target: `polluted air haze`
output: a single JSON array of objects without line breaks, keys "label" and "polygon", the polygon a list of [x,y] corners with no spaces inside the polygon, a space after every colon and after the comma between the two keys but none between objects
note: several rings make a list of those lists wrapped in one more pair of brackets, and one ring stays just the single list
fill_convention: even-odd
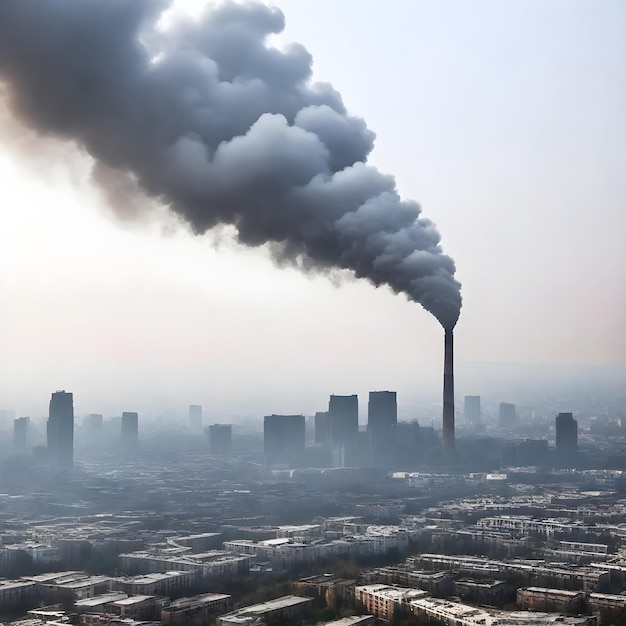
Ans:
[{"label": "polluted air haze", "polygon": [[208,11],[197,21],[188,21],[160,34],[153,29],[160,5],[152,0],[30,0],[0,4],[0,76],[7,83],[10,108],[29,127],[79,143],[96,161],[94,177],[101,185],[115,185],[117,177],[131,177],[144,192],[163,201],[199,234],[220,224],[235,225],[238,242],[248,245],[270,244],[276,259],[311,269],[347,269],[377,285],[387,285],[424,306],[447,328],[454,328],[462,304],[453,261],[440,248],[440,235],[415,202],[400,200],[394,179],[365,164],[375,137],[362,120],[348,114],[339,93],[327,84],[311,83],[311,56],[304,47],[295,44],[281,51],[267,44],[267,36],[282,32],[285,20],[280,10],[257,3],[224,2]]},{"label": "polluted air haze", "polygon": [[[537,355],[523,336],[510,338],[513,354],[500,340],[525,317],[531,334],[545,324],[534,313],[555,295],[548,286],[570,279],[550,259],[545,244],[565,223],[528,201],[530,192],[507,179],[484,155],[501,164],[509,153],[511,171],[524,166],[523,157],[542,159],[528,146],[528,119],[519,116],[519,132],[502,125],[502,108],[494,107],[493,128],[484,110],[465,124],[451,123],[445,106],[473,107],[474,98],[462,73],[445,73],[448,57],[465,53],[453,43],[436,28],[449,24],[452,33],[461,17],[406,6],[407,20],[377,8],[349,2],[327,17],[316,45],[324,64],[313,76],[313,57],[303,45],[285,42],[285,16],[279,8],[255,2],[212,2],[192,19],[179,14],[163,23],[169,3],[150,0],[7,0],[0,3],[0,86],[10,125],[30,135],[25,155],[34,160],[45,143],[53,139],[86,164],[89,184],[99,187],[122,219],[165,206],[179,221],[169,243],[195,251],[191,271],[184,262],[150,261],[167,253],[150,230],[134,229],[118,248],[106,219],[58,212],[85,242],[79,245],[105,255],[122,282],[143,263],[150,268],[136,292],[130,286],[118,304],[107,302],[99,328],[66,328],[51,317],[39,336],[53,336],[45,362],[67,375],[47,381],[44,388],[77,387],[87,379],[66,363],[64,352],[82,335],[95,349],[81,352],[93,372],[106,372],[100,385],[164,390],[157,362],[173,377],[168,382],[178,403],[207,398],[189,398],[200,381],[191,372],[211,360],[210,385],[243,388],[254,379],[265,410],[288,411],[312,410],[313,405],[275,402],[276,395],[299,397],[313,375],[321,403],[328,393],[365,390],[346,386],[408,387],[413,376],[410,354],[423,354],[439,386],[441,333],[413,332],[407,324],[422,325],[420,309],[390,303],[390,295],[344,281],[350,275],[418,302],[446,328],[454,328],[460,316],[461,296],[454,260],[443,251],[439,231],[425,214],[437,220],[475,303],[465,336],[461,323],[457,344],[467,360],[523,360],[621,363],[620,346],[591,349],[592,342],[565,355],[561,347],[582,334],[570,318],[559,329],[545,319],[560,342],[556,349]],[[245,294],[263,290],[264,279],[287,281],[267,289],[267,299],[280,301],[267,317],[289,301],[289,292],[307,294],[306,279],[268,269],[264,258],[312,277],[306,303],[290,310],[295,319],[264,323],[262,310],[247,317],[240,310],[257,304],[244,296],[226,314],[209,305],[203,313],[170,303],[181,296],[181,284],[199,290],[210,250],[204,234],[225,233],[244,248],[224,251],[221,258],[245,263],[223,282]],[[476,76],[474,90],[497,101],[505,96],[493,92],[493,76],[503,73],[496,53],[504,40],[517,42],[527,56],[518,66],[535,64],[521,32],[491,41],[493,49],[485,49],[493,75]],[[375,167],[374,132],[353,111],[373,115],[385,130],[396,116],[405,136],[389,144]],[[517,235],[525,242],[526,261],[514,269],[496,267]],[[355,307],[342,317],[342,305],[315,276],[338,278]],[[345,79],[328,62],[351,64],[349,111],[341,92],[321,79]],[[425,158],[437,146],[465,145],[457,163]],[[407,86],[414,82],[404,51],[423,56],[414,66],[421,75],[420,97],[407,97]],[[289,359],[307,363],[298,382],[293,385],[293,365],[277,366],[275,379],[258,368]],[[590,282],[596,260],[592,238],[587,238],[586,262],[576,280]],[[84,300],[106,298],[107,278],[98,285],[98,269]],[[359,58],[356,46],[369,27],[375,55]],[[543,301],[517,300],[535,275]],[[592,47],[595,33],[581,10],[573,10],[570,31],[589,26]],[[304,30],[303,9],[286,0],[284,13]],[[434,142],[422,128],[424,147],[414,140],[411,129],[434,123]],[[23,302],[60,311],[53,296],[43,302],[29,296]],[[367,76],[368,93],[357,94],[351,76]],[[611,318],[619,322],[623,291],[609,305]],[[400,35],[403,21],[412,22],[425,36]],[[473,124],[484,124],[484,146],[470,137]],[[441,97],[440,122],[428,113],[432,98]],[[385,26],[386,19],[397,25],[402,54]],[[23,230],[46,230],[48,218],[22,225]],[[333,44],[341,19],[352,34]],[[359,369],[368,354],[373,377],[366,380]],[[423,70],[433,58],[439,59],[442,75]],[[504,127],[510,134],[510,148],[495,140]],[[467,181],[480,166],[486,179],[475,184]],[[168,311],[166,324],[156,322],[160,302]],[[555,188],[564,189],[562,169],[554,172]],[[374,103],[385,103],[385,119],[377,119]],[[535,78],[537,90],[551,78],[548,72]],[[395,178],[381,171],[400,169],[400,194]],[[309,16],[312,25],[325,11],[318,6]],[[92,222],[101,219],[101,233],[92,238]],[[454,99],[450,80],[467,95]],[[405,174],[415,155],[417,164],[410,180]],[[215,278],[207,266],[205,281],[213,289]],[[503,94],[516,90],[502,77]],[[574,239],[583,237],[584,229],[573,228]],[[24,337],[33,332],[26,315]],[[168,267],[160,284],[159,263]],[[425,211],[417,203],[404,197],[421,197]],[[545,184],[546,203],[555,193]],[[133,324],[123,326],[124,308]],[[503,17],[493,8],[494,25]],[[478,15],[466,19],[469,31]],[[619,156],[610,148],[611,166]],[[150,305],[139,302],[150,291]],[[147,362],[133,361],[142,352]],[[596,283],[593,298],[603,292]]]}]

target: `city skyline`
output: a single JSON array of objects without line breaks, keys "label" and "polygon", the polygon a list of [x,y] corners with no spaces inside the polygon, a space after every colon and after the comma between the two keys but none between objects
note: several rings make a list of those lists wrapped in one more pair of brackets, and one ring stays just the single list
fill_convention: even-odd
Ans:
[{"label": "city skyline", "polygon": [[[332,27],[319,34],[331,8],[326,2],[304,11],[290,1],[276,3],[285,12],[286,30],[275,42],[299,41],[313,54],[315,79],[332,81],[353,114],[362,116],[377,136],[371,163],[396,176],[403,197],[417,199],[442,232],[444,251],[454,257],[465,303],[456,332],[457,368],[469,362],[624,364],[626,349],[623,228],[621,165],[623,161],[624,43],[618,36],[625,9],[607,1],[604,11],[592,12],[584,2],[570,4],[563,22],[563,4],[516,3],[505,11],[486,1],[470,11],[452,3],[407,5],[391,13],[375,2],[359,13],[350,2],[333,9]],[[422,308],[364,282],[305,276],[293,270],[274,267],[263,252],[233,246],[227,233],[195,238],[167,217],[122,222],[114,220],[91,182],[85,157],[21,130],[3,114],[0,172],[11,183],[4,190],[0,234],[3,259],[0,282],[9,306],[2,309],[0,343],[5,346],[0,391],[4,406],[25,414],[41,414],[50,388],[72,388],[85,404],[80,412],[106,411],[107,384],[115,384],[123,406],[215,404],[221,413],[234,389],[246,388],[249,401],[233,408],[237,412],[310,412],[325,408],[318,402],[330,393],[366,393],[368,389],[395,388],[408,403],[441,393],[442,330]],[[457,376],[457,403],[464,393],[485,394]],[[367,32],[376,20],[381,46],[367,48]],[[350,27],[353,33],[348,47],[341,37]],[[406,45],[406,54],[399,58],[396,40]]]}]

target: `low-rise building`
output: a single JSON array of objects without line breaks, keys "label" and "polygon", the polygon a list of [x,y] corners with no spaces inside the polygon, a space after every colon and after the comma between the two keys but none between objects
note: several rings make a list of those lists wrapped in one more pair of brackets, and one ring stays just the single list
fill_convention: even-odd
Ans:
[{"label": "low-rise building", "polygon": [[462,600],[474,603],[496,606],[500,606],[513,599],[515,595],[513,586],[501,580],[479,580],[467,578],[462,578],[454,581],[454,595],[460,597]]},{"label": "low-rise building", "polygon": [[229,595],[208,593],[187,598],[188,597],[178,599],[172,602],[161,611],[161,620],[164,625],[189,626],[195,624],[207,624],[211,617],[231,611],[233,606],[232,597]]},{"label": "low-rise building", "polygon": [[167,599],[154,596],[147,596],[139,595],[129,597],[115,601],[111,603],[111,609],[113,613],[123,618],[128,618],[136,620],[156,620],[160,619],[162,610],[167,603]]},{"label": "low-rise building", "polygon": [[519,608],[524,610],[575,613],[580,613],[583,609],[583,604],[585,600],[585,594],[581,592],[558,589],[553,589],[541,587],[527,587],[518,589],[517,594],[517,604]]},{"label": "low-rise building", "polygon": [[601,592],[607,588],[609,583],[609,569],[601,564],[594,563],[587,566],[574,566],[563,563],[559,564],[549,563],[544,560],[513,559],[509,560],[491,560],[487,558],[463,555],[422,554],[407,559],[407,564],[411,567],[421,567],[434,570],[446,569],[463,576],[494,578],[510,576],[523,580],[525,585],[592,592]]},{"label": "low-rise building", "polygon": [[322,539],[285,537],[255,541],[242,539],[224,542],[225,549],[236,554],[250,556],[259,560],[270,561],[276,567],[291,567],[298,564],[311,563],[344,557],[345,558],[371,557],[386,554],[393,550],[406,553],[412,533],[407,529],[398,527],[368,526],[363,534],[353,535],[330,540]]},{"label": "low-rise building", "polygon": [[129,595],[159,595],[168,596],[178,593],[183,592],[191,587],[195,577],[194,573],[190,571],[180,571],[172,570],[172,571],[153,573],[114,579],[112,581],[112,588],[126,592]]},{"label": "low-rise building", "polygon": [[304,617],[312,611],[313,599],[304,597],[291,595],[266,602],[241,608],[233,612],[218,617],[217,622],[217,626],[255,626],[261,623],[264,619],[271,618],[275,619],[282,618],[299,618]]},{"label": "low-rise building", "polygon": [[603,612],[601,611],[617,612],[621,613],[626,612],[626,596],[614,594],[590,593],[587,600],[589,608],[594,612]]},{"label": "low-rise building", "polygon": [[252,562],[252,557],[240,554],[234,554],[228,551],[216,550],[204,553],[194,554],[183,552],[153,550],[155,551],[140,551],[119,555],[122,570],[129,573],[158,573],[166,571],[192,571],[196,580],[202,580],[218,576],[234,576],[248,571]]},{"label": "low-rise building", "polygon": [[293,587],[295,591],[304,595],[311,596],[320,600],[319,604],[326,606],[336,606],[344,600],[354,598],[355,581],[353,580],[339,578],[331,574],[322,574],[303,578],[294,583]]},{"label": "low-rise building", "polygon": [[192,553],[199,553],[218,548],[221,543],[221,533],[203,533],[197,534],[171,537],[167,539],[167,543],[172,545],[186,547],[190,548]]},{"label": "low-rise building", "polygon": [[107,576],[92,576],[80,571],[69,571],[49,573],[23,578],[35,583],[38,589],[47,601],[53,602],[66,598],[70,598],[74,601],[92,597],[109,592],[111,588],[111,578]]},{"label": "low-rise building", "polygon": [[567,616],[557,613],[553,613],[522,611],[504,611],[493,609],[485,609],[457,602],[442,599],[430,598],[416,599],[410,603],[412,612],[419,617],[428,619],[447,626],[484,626],[488,625],[509,626],[558,626],[565,623],[569,626],[597,626],[597,618],[593,616]]},{"label": "low-rise building", "polygon": [[37,596],[37,589],[35,583],[31,581],[19,580],[0,580],[0,611],[7,610],[18,607],[25,607],[29,608],[34,605],[34,602]]},{"label": "low-rise building", "polygon": [[521,534],[533,534],[542,536],[547,538],[551,538],[557,534],[570,534],[574,532],[587,529],[586,525],[580,523],[576,523],[568,519],[539,519],[523,515],[500,515],[502,516],[484,517],[477,522],[478,527],[508,530]]},{"label": "low-rise building", "polygon": [[318,626],[369,626],[375,624],[375,616],[371,615],[356,615],[354,616],[346,617],[335,620],[328,622],[324,622]]},{"label": "low-rise building", "polygon": [[110,592],[112,593],[103,594],[96,596],[79,600],[74,603],[74,608],[80,613],[84,612],[97,613],[107,613],[111,612],[111,603],[127,598],[127,594],[122,592]]},{"label": "low-rise building", "polygon": [[58,562],[61,557],[59,549],[57,547],[33,541],[26,541],[21,543],[5,545],[0,548],[0,564],[11,564],[20,553],[27,554],[35,564],[48,564]]},{"label": "low-rise building", "polygon": [[406,566],[390,566],[367,571],[363,577],[365,582],[372,584],[392,584],[421,589],[427,591],[432,595],[444,597],[453,594],[453,584],[454,580],[451,574],[445,571],[441,572],[424,570],[416,570]]},{"label": "low-rise building", "polygon": [[383,619],[392,620],[394,613],[400,606],[404,605],[408,606],[411,601],[417,599],[429,596],[428,592],[422,590],[409,588],[395,587],[379,584],[359,586],[355,588],[355,599],[367,612]]}]

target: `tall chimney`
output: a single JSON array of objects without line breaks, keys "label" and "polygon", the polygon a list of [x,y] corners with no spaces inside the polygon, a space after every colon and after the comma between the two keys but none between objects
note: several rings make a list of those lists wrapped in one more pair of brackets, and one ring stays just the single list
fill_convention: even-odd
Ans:
[{"label": "tall chimney", "polygon": [[443,404],[443,420],[442,443],[444,449],[453,449],[455,445],[455,419],[454,396],[453,349],[453,333],[452,329],[445,329],[444,356]]}]

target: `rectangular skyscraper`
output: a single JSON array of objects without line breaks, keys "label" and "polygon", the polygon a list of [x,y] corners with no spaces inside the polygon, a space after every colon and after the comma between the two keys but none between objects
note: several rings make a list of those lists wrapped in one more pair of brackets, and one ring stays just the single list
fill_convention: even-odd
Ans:
[{"label": "rectangular skyscraper", "polygon": [[578,429],[577,420],[574,419],[572,413],[559,413],[556,418],[555,422],[556,438],[556,447],[557,463],[561,466],[575,466],[578,449]]},{"label": "rectangular skyscraper", "polygon": [[47,444],[49,457],[56,466],[64,468],[73,467],[74,416],[73,403],[73,394],[62,391],[58,391],[52,394],[49,406],[49,418],[47,424]]},{"label": "rectangular skyscraper", "polygon": [[352,446],[356,444],[358,433],[358,399],[357,395],[342,396],[336,395],[331,395],[329,400],[328,421],[328,431],[330,443],[333,446],[343,445]]},{"label": "rectangular skyscraper", "polygon": [[305,448],[305,417],[301,415],[277,415],[273,414],[264,418],[264,450],[266,463],[270,464],[279,463],[292,463],[300,460]]},{"label": "rectangular skyscraper", "polygon": [[189,405],[189,424],[191,429],[199,432],[202,430],[203,412],[201,405]]},{"label": "rectangular skyscraper", "polygon": [[27,442],[30,419],[29,417],[21,417],[14,420],[14,426],[13,437],[14,447],[18,450],[25,450]]},{"label": "rectangular skyscraper", "polygon": [[122,445],[126,447],[133,447],[137,445],[138,441],[138,412],[123,412],[121,422],[121,433]]},{"label": "rectangular skyscraper", "polygon": [[515,427],[517,423],[517,414],[515,405],[510,403],[501,402],[499,406],[499,425],[506,428],[509,427]]},{"label": "rectangular skyscraper", "polygon": [[315,429],[314,440],[316,444],[326,445],[329,443],[328,426],[328,412],[316,412],[314,419],[314,427]]},{"label": "rectangular skyscraper", "polygon": [[397,423],[397,399],[396,392],[386,391],[369,392],[368,409],[368,420],[367,427],[371,454],[374,461],[389,459],[393,457]]},{"label": "rectangular skyscraper", "polygon": [[103,418],[102,414],[89,414],[84,418],[83,423],[83,427],[87,436],[92,439],[102,436],[103,424]]},{"label": "rectangular skyscraper", "polygon": [[469,395],[464,397],[464,418],[465,422],[473,425],[477,425],[481,423],[481,405],[480,396],[475,396]]},{"label": "rectangular skyscraper", "polygon": [[218,455],[230,455],[232,452],[232,424],[213,424],[208,427],[208,431],[209,447],[211,454]]}]

